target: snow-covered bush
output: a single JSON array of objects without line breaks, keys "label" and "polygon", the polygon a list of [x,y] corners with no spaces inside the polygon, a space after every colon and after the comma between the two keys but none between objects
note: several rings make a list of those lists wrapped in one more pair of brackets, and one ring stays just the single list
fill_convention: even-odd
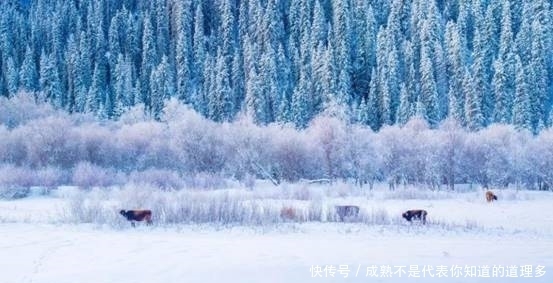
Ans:
[{"label": "snow-covered bush", "polygon": [[177,172],[169,170],[155,169],[151,168],[143,171],[135,171],[130,174],[128,179],[131,183],[140,184],[148,184],[162,190],[177,189],[183,188],[184,182]]},{"label": "snow-covered bush", "polygon": [[18,167],[8,164],[4,165],[0,165],[0,186],[5,187],[29,187],[35,185],[34,180],[34,175],[31,169],[22,167]]},{"label": "snow-covered bush", "polygon": [[35,171],[34,174],[35,175],[34,180],[34,184],[50,188],[53,188],[69,183],[70,177],[69,172],[58,167],[46,167]]},{"label": "snow-covered bush", "polygon": [[219,173],[213,173],[202,172],[194,174],[190,174],[183,177],[183,180],[186,188],[199,189],[220,189],[228,187],[228,180],[223,176]]},{"label": "snow-covered bush", "polygon": [[0,96],[0,124],[8,127],[9,128],[15,128],[28,122],[28,121],[35,120],[55,115],[57,114],[50,103],[38,103],[34,96],[36,94],[25,92],[20,92],[9,99],[4,96]]},{"label": "snow-covered bush", "polygon": [[31,192],[30,187],[12,186],[8,186],[0,185],[0,199],[7,199],[9,200],[14,199],[18,199],[28,197]]},{"label": "snow-covered bush", "polygon": [[[227,180],[239,181],[252,187],[256,179],[268,180],[275,185],[285,182],[302,182],[306,180],[319,180],[355,182],[359,185],[387,182],[391,190],[406,185],[418,185],[438,190],[446,187],[453,191],[456,184],[472,184],[485,186],[506,187],[515,184],[518,188],[541,189],[553,189],[552,129],[545,129],[536,135],[505,125],[494,125],[476,132],[467,132],[455,120],[447,119],[435,128],[430,126],[422,119],[415,117],[402,126],[385,126],[378,132],[374,132],[367,126],[349,124],[327,113],[315,118],[304,130],[280,124],[256,125],[249,116],[241,115],[235,122],[217,123],[211,121],[174,99],[168,102],[160,121],[154,120],[139,106],[121,117],[120,121],[96,120],[86,115],[77,114],[69,115],[53,109],[48,104],[36,103],[32,95],[22,94],[10,99],[0,98],[0,117],[0,163],[19,168],[31,168],[38,173],[28,178],[10,177],[10,184],[24,187],[29,185],[54,186],[64,183],[86,187],[119,184],[129,181],[144,182],[151,178],[160,187],[181,187],[180,177],[185,187],[204,188],[225,188]],[[15,113],[10,107],[30,114]],[[56,170],[73,173],[56,173]]]},{"label": "snow-covered bush", "polygon": [[113,170],[103,168],[88,162],[82,162],[77,165],[73,171],[72,184],[86,189],[93,187],[100,186],[104,187],[107,186],[119,184],[122,178]]}]

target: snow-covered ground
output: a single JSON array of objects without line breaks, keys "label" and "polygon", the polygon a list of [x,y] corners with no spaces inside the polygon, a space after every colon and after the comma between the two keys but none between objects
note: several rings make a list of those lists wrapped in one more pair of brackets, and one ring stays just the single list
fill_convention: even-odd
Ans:
[{"label": "snow-covered ground", "polygon": [[[411,208],[422,208],[428,210],[430,223],[426,226],[396,222],[384,225],[368,225],[364,223],[335,223],[324,222],[271,224],[267,226],[220,226],[205,224],[139,226],[135,229],[115,227],[104,224],[68,224],[62,220],[67,197],[59,196],[47,196],[0,202],[0,283],[19,283],[110,282],[119,283],[144,282],[419,282],[553,282],[553,194],[548,192],[526,192],[502,191],[500,201],[492,204],[486,203],[477,192],[436,195],[427,199],[401,199],[389,194],[373,194],[327,200],[332,203],[352,203],[361,205],[365,211],[383,210],[391,216]],[[367,270],[374,267],[378,277],[367,276]],[[381,277],[389,267],[392,273],[390,278]],[[446,269],[439,278],[437,270]],[[417,269],[421,278],[414,278]],[[329,276],[335,267],[334,277]],[[531,266],[531,272],[523,271]],[[542,277],[534,277],[545,271]]]}]

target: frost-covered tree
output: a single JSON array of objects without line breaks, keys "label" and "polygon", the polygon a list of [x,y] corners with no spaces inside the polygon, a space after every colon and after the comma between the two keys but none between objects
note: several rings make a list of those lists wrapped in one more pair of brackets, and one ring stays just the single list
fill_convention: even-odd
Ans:
[{"label": "frost-covered tree", "polygon": [[142,93],[139,101],[143,103],[148,107],[151,107],[151,95],[150,91],[151,89],[150,84],[151,74],[153,70],[157,65],[157,53],[155,43],[153,27],[149,17],[145,15],[143,32],[142,43],[142,58],[141,69],[140,67]]},{"label": "frost-covered tree", "polygon": [[449,88],[448,92],[449,106],[449,116],[453,118],[463,125],[465,124],[464,105],[464,93],[463,89],[464,67],[464,51],[458,28],[456,24],[452,22],[448,22],[446,28],[446,50],[447,54],[446,69],[449,81],[448,82]]},{"label": "frost-covered tree", "polygon": [[350,1],[332,1],[332,17],[333,21],[334,53],[336,57],[336,64],[338,72],[338,82],[336,86],[336,91],[337,101],[346,105],[351,104],[352,90],[352,78],[351,74],[353,70],[352,53],[353,53],[352,46],[353,39],[352,15],[353,15]]},{"label": "frost-covered tree", "polygon": [[79,39],[79,52],[77,56],[77,61],[76,61],[74,81],[73,83],[75,90],[75,105],[74,110],[77,112],[84,112],[88,94],[88,92],[92,82],[92,56],[90,52],[92,47],[91,47],[87,32],[81,32]]},{"label": "frost-covered tree", "polygon": [[511,123],[512,119],[513,100],[515,89],[515,49],[513,37],[511,16],[510,3],[505,1],[502,6],[502,11],[501,30],[499,44],[499,50],[498,57],[494,63],[494,73],[492,81],[492,87],[494,92],[495,102],[494,116],[492,121],[502,123]]},{"label": "frost-covered tree", "polygon": [[16,93],[19,87],[19,75],[17,67],[14,62],[13,58],[9,57],[7,61],[6,68],[5,79],[8,91],[8,93],[12,95]]},{"label": "frost-covered tree", "polygon": [[494,76],[492,81],[492,85],[494,93],[495,98],[494,121],[500,123],[510,123],[512,118],[513,97],[513,93],[510,87],[509,75],[506,73],[505,68],[511,66],[507,66],[501,58],[498,58],[494,63]]},{"label": "frost-covered tree", "polygon": [[164,106],[165,100],[170,97],[174,90],[172,86],[172,79],[168,65],[167,57],[163,55],[162,60],[158,66],[152,71],[150,78],[151,109],[151,114],[154,118],[159,120],[163,113],[162,113]]},{"label": "frost-covered tree", "polygon": [[208,116],[215,121],[230,121],[233,117],[232,109],[234,109],[234,99],[230,81],[231,75],[225,60],[225,56],[221,53],[219,53],[216,59],[215,69],[212,70],[214,79],[213,84],[213,88],[208,98]]},{"label": "frost-covered tree", "polygon": [[42,53],[40,60],[40,87],[43,93],[44,98],[50,101],[54,105],[60,109],[64,104],[64,96],[60,79],[53,54],[46,55],[46,53]]},{"label": "frost-covered tree", "polygon": [[116,66],[115,65],[114,76],[115,81],[114,86],[114,95],[115,99],[114,104],[114,115],[117,117],[121,115],[132,106],[135,104],[134,90],[133,86],[132,67],[132,62],[128,56],[125,57],[121,54],[119,54]]},{"label": "frost-covered tree", "polygon": [[486,54],[487,48],[485,47],[486,43],[486,39],[482,31],[477,30],[475,34],[473,57],[472,70],[473,73],[472,78],[474,86],[478,92],[480,108],[483,108],[479,111],[483,117],[483,126],[487,125],[491,114],[493,110],[493,99],[489,81],[488,80],[489,73]]},{"label": "frost-covered tree", "polygon": [[529,95],[531,99],[532,109],[532,120],[533,128],[536,132],[541,130],[546,124],[548,112],[548,108],[550,105],[551,87],[547,79],[553,77],[549,74],[553,70],[551,63],[551,47],[553,43],[553,28],[551,28],[551,14],[549,2],[541,0],[533,3],[533,8],[535,11],[535,16],[532,22],[532,33],[530,57],[530,61],[527,70],[527,75],[530,91]]},{"label": "frost-covered tree", "polygon": [[201,3],[196,5],[194,20],[193,45],[193,52],[192,69],[193,77],[191,95],[190,101],[196,110],[205,115],[207,115],[207,101],[204,95],[206,77],[204,77],[207,58],[207,50],[204,26],[204,12]]},{"label": "frost-covered tree", "polygon": [[176,60],[175,62],[176,72],[177,97],[187,103],[191,103],[190,99],[192,88],[191,84],[193,76],[192,71],[193,50],[192,42],[192,27],[190,24],[193,18],[191,13],[192,9],[192,5],[191,1],[176,1],[176,48],[175,52]]},{"label": "frost-covered tree", "polygon": [[19,72],[20,84],[22,88],[29,91],[33,91],[37,90],[38,86],[38,80],[39,76],[34,58],[34,55],[31,50],[30,46],[27,46],[23,63]]},{"label": "frost-covered tree", "polygon": [[[407,107],[426,118],[429,89],[435,89],[431,125],[435,126],[449,115],[465,126],[469,125],[466,101],[475,101],[467,96],[465,69],[470,69],[471,83],[477,91],[484,127],[496,122],[511,123],[516,85],[515,55],[520,57],[532,107],[532,130],[536,133],[549,127],[553,79],[551,1],[498,1],[476,0],[439,1],[284,0],[235,0],[213,1],[186,0],[120,1],[97,0],[91,1],[0,1],[3,12],[0,16],[0,92],[3,97],[24,88],[70,112],[85,112],[85,108],[101,117],[117,118],[122,99],[121,92],[134,93],[134,103],[143,103],[149,114],[152,108],[150,79],[165,55],[167,60],[167,68],[173,79],[174,95],[205,116],[210,118],[209,109],[216,89],[230,88],[230,106],[220,114],[231,121],[242,112],[263,124],[295,121],[303,128],[316,116],[339,108],[344,110],[344,119],[370,124],[377,130],[383,125],[404,124]],[[46,96],[50,91],[40,60],[43,53],[52,58],[61,97]],[[130,78],[121,86],[119,55],[130,65]],[[374,102],[378,109],[370,113],[366,111]],[[379,118],[366,116],[377,113]]]},{"label": "frost-covered tree", "polygon": [[366,110],[365,110],[367,118],[366,119],[366,123],[376,132],[382,125],[381,115],[380,108],[381,103],[380,98],[378,94],[377,83],[376,84],[377,79],[376,72],[374,68],[371,73],[371,77],[372,79],[370,84],[368,96],[366,104]]},{"label": "frost-covered tree", "polygon": [[531,102],[529,85],[527,81],[527,76],[526,71],[522,64],[520,56],[516,56],[516,67],[515,65],[516,73],[516,85],[513,109],[513,123],[517,128],[522,129],[531,130],[533,129],[532,120],[532,106]]},{"label": "frost-covered tree", "polygon": [[482,112],[482,91],[476,87],[476,84],[473,77],[467,68],[465,72],[463,83],[463,88],[465,99],[465,118],[467,126],[470,130],[477,130],[482,129],[485,125],[485,118]]},{"label": "frost-covered tree", "polygon": [[411,103],[410,98],[410,94],[405,84],[402,84],[400,90],[400,103],[397,116],[397,123],[401,125],[402,125],[406,124],[413,115],[413,110],[414,108]]},{"label": "frost-covered tree", "polygon": [[421,93],[420,91],[419,101],[424,109],[422,114],[425,119],[433,126],[437,124],[439,120],[438,105],[438,95],[435,77],[432,62],[429,56],[430,56],[426,48],[423,47],[421,57]]}]

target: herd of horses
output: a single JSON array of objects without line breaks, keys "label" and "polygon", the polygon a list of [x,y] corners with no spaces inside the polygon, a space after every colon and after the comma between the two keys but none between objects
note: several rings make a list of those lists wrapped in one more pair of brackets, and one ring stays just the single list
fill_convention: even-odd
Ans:
[{"label": "herd of horses", "polygon": [[[144,221],[148,225],[152,224],[152,210],[136,209],[133,210],[120,210],[120,214],[126,218],[131,223],[132,227],[135,227],[135,222],[140,222]],[[335,207],[335,212],[341,222],[347,221],[349,219],[354,219],[358,217],[360,209],[359,206],[351,205],[339,205]],[[427,211],[422,209],[412,209],[404,212],[401,216],[411,223],[414,220],[420,221],[422,224],[426,224]],[[290,219],[295,215],[295,210],[292,208],[286,207],[281,210],[281,218]],[[498,200],[497,196],[491,191],[487,191],[485,194],[486,202],[492,202]]]}]

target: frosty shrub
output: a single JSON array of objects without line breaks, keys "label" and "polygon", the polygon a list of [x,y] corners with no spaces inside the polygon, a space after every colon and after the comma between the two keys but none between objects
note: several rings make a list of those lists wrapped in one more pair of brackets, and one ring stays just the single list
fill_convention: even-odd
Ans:
[{"label": "frosty shrub", "polygon": [[4,96],[0,96],[0,124],[5,125],[9,128],[15,128],[20,125],[24,124],[29,121],[55,115],[56,113],[51,104],[47,103],[38,103],[32,93],[24,92],[20,92],[10,99]]},{"label": "frosty shrub", "polygon": [[31,187],[38,186],[50,188],[54,188],[67,182],[67,176],[61,168],[47,167],[36,170],[20,167],[16,167],[12,165],[2,165],[0,168],[0,197],[9,199],[16,198],[22,198],[28,196],[31,191]]},{"label": "frosty shrub", "polygon": [[[201,190],[161,191],[154,187],[143,185],[127,185],[121,190],[104,190],[94,189],[90,192],[82,191],[69,197],[69,204],[64,213],[64,221],[104,224],[119,226],[121,222],[118,213],[119,209],[151,209],[153,213],[153,222],[160,225],[201,223],[208,223],[224,225],[232,224],[239,225],[262,225],[281,222],[281,206],[269,200],[257,200],[246,196],[247,194],[240,191],[205,191]],[[306,209],[296,213],[297,220],[307,220]]]},{"label": "frosty shrub", "polygon": [[34,175],[32,170],[26,168],[13,166],[14,165],[0,165],[0,186],[17,187],[29,187],[35,185],[34,180]]},{"label": "frosty shrub", "polygon": [[211,173],[202,172],[195,174],[191,174],[183,177],[186,188],[199,189],[218,189],[227,188],[227,182],[226,178],[220,174],[216,173]]},{"label": "frosty shrub", "polygon": [[[457,183],[486,187],[508,187],[514,185],[518,188],[548,190],[553,189],[553,129],[544,129],[536,135],[509,125],[492,125],[478,131],[467,131],[456,120],[449,119],[432,126],[416,116],[402,125],[384,126],[376,133],[367,126],[347,123],[340,119],[339,113],[323,113],[301,129],[278,123],[263,125],[254,124],[252,118],[241,115],[234,121],[220,123],[212,122],[174,98],[166,103],[165,114],[154,120],[140,104],[120,117],[119,121],[96,119],[84,114],[69,114],[52,108],[49,103],[36,103],[34,95],[20,94],[10,99],[0,98],[0,163],[19,168],[31,168],[38,173],[27,178],[17,177],[24,173],[13,169],[14,176],[2,177],[4,183],[24,187],[29,185],[54,186],[64,183],[85,187],[121,184],[127,181],[151,183],[161,188],[185,187],[211,189],[225,188],[229,181],[239,181],[252,188],[257,180],[267,181],[276,186],[284,182],[322,181],[354,183],[361,187],[368,184],[370,188],[384,182],[390,191],[413,185],[439,190],[456,190]],[[399,192],[398,198],[420,198],[413,192]],[[298,199],[310,199],[314,197],[297,195]]]},{"label": "frosty shrub", "polygon": [[118,178],[116,173],[112,170],[106,169],[90,163],[88,162],[80,162],[75,168],[73,172],[72,184],[86,189],[97,186],[108,186],[113,185],[118,183]]},{"label": "frosty shrub", "polygon": [[49,188],[53,188],[69,183],[70,177],[67,171],[60,168],[54,167],[46,167],[35,171],[35,176],[34,180],[35,184],[38,184]]},{"label": "frosty shrub", "polygon": [[385,209],[379,208],[380,209],[371,208],[369,209],[361,209],[359,213],[359,215],[360,221],[366,224],[373,225],[388,225],[392,223],[390,217],[388,213]]},{"label": "frosty shrub", "polygon": [[68,199],[68,203],[66,207],[62,212],[62,221],[73,223],[83,223],[106,224],[116,227],[120,227],[124,222],[119,216],[119,212],[118,208],[108,201],[108,193],[100,189],[94,189],[90,191],[80,191],[74,194]]},{"label": "frosty shrub", "polygon": [[384,193],[383,198],[386,199],[412,200],[418,199],[422,200],[443,199],[452,198],[453,196],[449,192],[445,191],[440,191],[432,190],[428,187],[422,186],[422,189],[415,186],[410,186],[404,187],[402,186],[393,191],[389,191]]},{"label": "frosty shrub", "polygon": [[164,190],[176,189],[180,189],[184,186],[184,182],[177,172],[169,170],[157,169],[149,169],[142,171],[135,171],[131,173],[128,179],[131,183],[140,184],[148,184],[154,187]]},{"label": "frosty shrub", "polygon": [[29,195],[31,191],[29,187],[11,186],[0,185],[0,199],[9,199],[7,200],[24,198],[28,196],[30,196]]},{"label": "frosty shrub", "polygon": [[320,200],[315,200],[310,202],[309,201],[308,212],[307,210],[309,222],[310,221],[317,221],[326,222],[328,219],[328,214],[326,210],[325,208],[324,210],[323,202]]},{"label": "frosty shrub", "polygon": [[306,186],[303,186],[293,189],[292,199],[303,200],[311,200],[312,198],[311,190]]}]

